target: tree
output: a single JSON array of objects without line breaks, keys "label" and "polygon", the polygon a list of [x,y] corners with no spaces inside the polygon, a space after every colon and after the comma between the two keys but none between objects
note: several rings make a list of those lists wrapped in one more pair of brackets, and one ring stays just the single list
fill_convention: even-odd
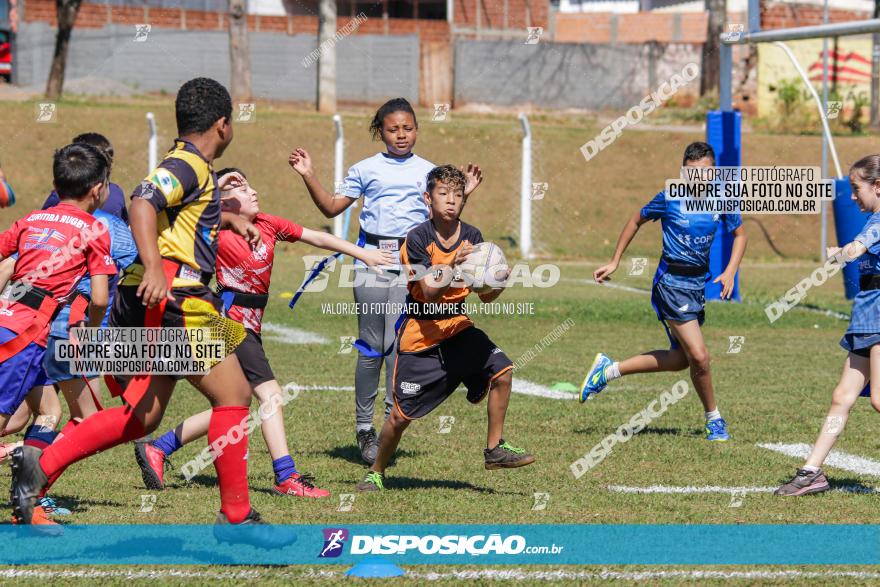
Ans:
[{"label": "tree", "polygon": [[335,39],[337,23],[337,8],[335,0],[319,0],[319,15],[318,48],[319,53],[318,68],[317,101],[316,105],[318,112],[335,113],[337,108],[336,89],[336,56]]},{"label": "tree", "polygon": [[58,100],[62,93],[71,34],[81,5],[81,0],[56,0],[56,6],[58,26],[57,27],[55,47],[46,88],[46,98],[52,100]]},{"label": "tree", "polygon": [[720,36],[723,31],[724,23],[726,16],[726,0],[704,0],[704,5],[708,15],[707,38],[703,46],[700,91],[701,96],[718,88],[720,76],[719,58],[720,50]]},{"label": "tree", "polygon": [[252,82],[250,58],[247,24],[246,0],[229,0],[229,40],[231,71],[231,80],[230,89],[233,102],[248,102],[252,96]]}]

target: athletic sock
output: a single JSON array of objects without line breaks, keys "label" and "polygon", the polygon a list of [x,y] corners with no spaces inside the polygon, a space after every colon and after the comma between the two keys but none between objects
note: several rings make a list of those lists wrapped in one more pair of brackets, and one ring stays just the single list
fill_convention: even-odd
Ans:
[{"label": "athletic sock", "polygon": [[711,411],[705,412],[706,421],[708,422],[709,421],[721,419],[721,415],[719,410],[716,408],[715,410]]},{"label": "athletic sock", "polygon": [[208,431],[208,442],[212,448],[217,446],[214,463],[220,488],[221,509],[230,523],[235,524],[242,522],[250,511],[247,478],[247,427],[244,422],[248,416],[248,408],[243,406],[225,406],[213,408]]},{"label": "athletic sock", "polygon": [[150,443],[153,447],[162,451],[167,456],[169,456],[182,447],[183,445],[173,429],[167,432],[156,440]]},{"label": "athletic sock", "polygon": [[292,475],[297,472],[294,461],[290,455],[286,455],[286,456],[273,460],[273,468],[277,484],[281,483]]},{"label": "athletic sock", "polygon": [[621,377],[619,362],[613,362],[610,366],[606,367],[605,371],[605,375],[606,381],[611,381]]},{"label": "athletic sock", "polygon": [[818,471],[820,467],[816,467],[811,465],[805,465],[801,468],[803,469],[814,473]]},{"label": "athletic sock", "polygon": [[68,432],[66,426],[64,436],[45,449],[40,459],[40,465],[46,475],[51,478],[68,466],[96,453],[144,436],[146,432],[142,423],[130,408],[123,406],[100,411],[88,417]]},{"label": "athletic sock", "polygon": [[371,430],[374,427],[370,424],[358,424],[356,427],[356,432]]},{"label": "athletic sock", "polygon": [[56,433],[53,428],[42,425],[33,424],[26,430],[23,444],[26,446],[32,446],[42,450],[51,445],[56,437]]}]

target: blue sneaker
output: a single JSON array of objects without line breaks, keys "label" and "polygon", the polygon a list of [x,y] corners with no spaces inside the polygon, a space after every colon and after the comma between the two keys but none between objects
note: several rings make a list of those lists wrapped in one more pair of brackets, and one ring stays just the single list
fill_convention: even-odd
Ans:
[{"label": "blue sneaker", "polygon": [[716,441],[723,442],[730,439],[727,429],[727,422],[722,418],[708,421],[705,428],[707,434],[706,439],[710,441]]},{"label": "blue sneaker", "polygon": [[605,369],[613,363],[611,359],[602,353],[597,353],[593,363],[589,371],[582,384],[582,388],[579,400],[582,403],[589,399],[591,395],[596,394],[604,390],[607,385],[607,381],[605,375]]},{"label": "blue sneaker", "polygon": [[72,514],[69,509],[58,506],[53,498],[46,496],[39,500],[39,504],[48,515],[59,515],[64,516]]}]

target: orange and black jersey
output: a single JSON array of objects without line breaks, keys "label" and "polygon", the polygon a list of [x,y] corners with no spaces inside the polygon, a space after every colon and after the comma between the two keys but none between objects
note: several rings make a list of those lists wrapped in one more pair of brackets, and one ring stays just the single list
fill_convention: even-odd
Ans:
[{"label": "orange and black jersey", "polygon": [[[401,251],[401,263],[408,267],[410,280],[416,275],[424,275],[424,270],[434,267],[444,265],[452,267],[456,253],[466,240],[473,245],[484,242],[482,235],[476,227],[460,221],[460,228],[458,240],[449,248],[444,247],[439,241],[432,222],[428,220],[413,229],[408,233]],[[466,314],[452,316],[432,320],[412,318],[408,319],[399,334],[399,352],[406,353],[418,352],[432,347],[472,326],[472,322]],[[439,299],[432,304],[453,304],[463,302],[471,290],[467,287],[457,287],[458,283],[454,282]],[[408,302],[427,303],[418,279],[408,282],[409,295]]]},{"label": "orange and black jersey", "polygon": [[[172,259],[193,269],[190,278],[176,276],[173,287],[199,286],[198,273],[214,273],[217,251],[217,239],[221,218],[220,202],[216,175],[212,166],[192,143],[178,138],[175,144],[155,170],[133,191],[132,198],[142,198],[152,205],[157,213],[158,244],[161,257]],[[127,269],[120,285],[136,285],[140,283],[143,275],[143,265],[138,260]]]}]

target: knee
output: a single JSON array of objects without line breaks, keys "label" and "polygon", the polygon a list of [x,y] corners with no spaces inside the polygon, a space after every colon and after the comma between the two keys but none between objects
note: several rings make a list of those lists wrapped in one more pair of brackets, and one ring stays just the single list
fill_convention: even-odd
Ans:
[{"label": "knee", "polygon": [[677,357],[675,357],[672,363],[672,370],[677,371],[681,371],[687,369],[689,365],[688,357],[682,352],[680,352]]},{"label": "knee", "polygon": [[409,422],[400,412],[396,407],[392,409],[388,417],[388,422],[391,427],[396,430],[403,430],[408,426]]},{"label": "knee", "polygon": [[709,372],[710,368],[710,357],[708,351],[704,346],[696,349],[692,349],[689,356],[689,365],[695,370],[699,372]]},{"label": "knee", "polygon": [[[857,397],[853,397],[851,391],[839,386],[834,389],[832,396],[832,408],[836,408],[838,411],[843,410],[849,412]],[[876,401],[872,394],[871,401],[872,406],[880,412],[880,396],[878,396]]]},{"label": "knee", "polygon": [[512,369],[508,370],[493,380],[491,386],[492,389],[497,389],[501,391],[510,391],[512,384]]}]

